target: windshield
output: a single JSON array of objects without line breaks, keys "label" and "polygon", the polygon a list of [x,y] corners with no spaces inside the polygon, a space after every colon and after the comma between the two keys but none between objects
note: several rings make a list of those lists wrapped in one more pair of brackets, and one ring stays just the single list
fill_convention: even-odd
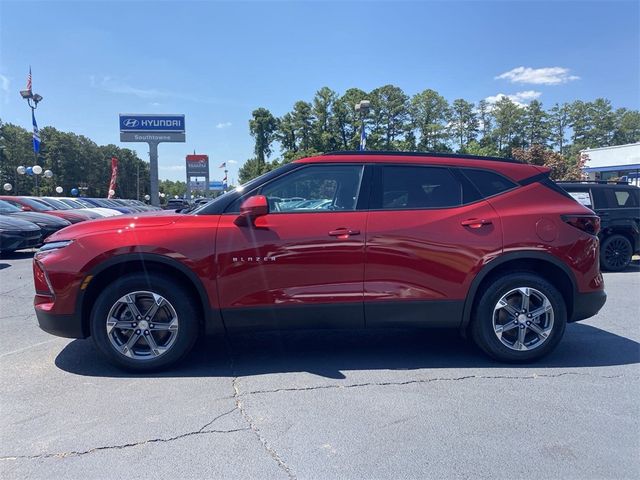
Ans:
[{"label": "windshield", "polygon": [[2,200],[0,200],[0,213],[5,214],[12,213],[21,212],[21,209],[10,204]]},{"label": "windshield", "polygon": [[24,197],[20,197],[20,203],[24,204],[28,206],[34,210],[39,212],[55,210],[53,207],[40,201],[33,199]]},{"label": "windshield", "polygon": [[55,199],[67,205],[72,208],[86,208],[83,204],[78,201],[76,201],[68,199]]},{"label": "windshield", "polygon": [[54,207],[59,210],[68,210],[72,208],[68,205],[57,199],[49,198],[44,198],[46,199],[39,200]]}]

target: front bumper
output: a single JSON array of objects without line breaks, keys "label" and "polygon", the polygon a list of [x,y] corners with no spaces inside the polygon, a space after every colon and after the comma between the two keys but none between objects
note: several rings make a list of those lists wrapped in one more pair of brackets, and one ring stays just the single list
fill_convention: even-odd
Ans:
[{"label": "front bumper", "polygon": [[81,319],[78,315],[72,314],[54,314],[42,308],[41,305],[36,305],[35,312],[40,328],[46,332],[60,337],[81,339],[89,336],[83,327]]},{"label": "front bumper", "polygon": [[42,234],[40,230],[35,231],[5,231],[0,234],[0,251],[12,251],[39,246],[42,242]]},{"label": "front bumper", "polygon": [[604,290],[587,293],[577,293],[574,298],[573,311],[571,318],[567,321],[574,322],[588,318],[596,315],[605,303],[607,296]]}]

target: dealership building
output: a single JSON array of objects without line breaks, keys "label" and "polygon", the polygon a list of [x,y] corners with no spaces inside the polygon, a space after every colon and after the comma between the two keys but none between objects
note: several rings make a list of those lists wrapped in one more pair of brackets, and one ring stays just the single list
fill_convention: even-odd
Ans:
[{"label": "dealership building", "polygon": [[585,166],[584,171],[590,180],[604,180],[617,179],[626,180],[638,185],[640,181],[640,142],[631,144],[598,148],[582,150],[580,154],[588,156],[588,160]]}]

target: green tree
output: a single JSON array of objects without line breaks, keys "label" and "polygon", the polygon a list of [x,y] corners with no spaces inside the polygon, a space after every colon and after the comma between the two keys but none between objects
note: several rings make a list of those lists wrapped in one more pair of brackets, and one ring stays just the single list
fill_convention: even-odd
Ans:
[{"label": "green tree", "polygon": [[565,154],[565,139],[570,120],[570,108],[568,104],[564,103],[561,105],[556,103],[551,110],[549,118],[550,140],[552,144],[560,154]]},{"label": "green tree", "polygon": [[467,144],[476,138],[479,126],[476,112],[474,110],[474,104],[461,99],[457,99],[453,101],[450,111],[450,128],[453,135],[458,140],[459,151],[463,151]]},{"label": "green tree", "polygon": [[492,114],[495,124],[494,134],[496,138],[498,151],[502,154],[509,156],[513,147],[519,145],[522,140],[522,131],[524,115],[524,109],[516,104],[508,97],[504,96],[495,103]]},{"label": "green tree", "polygon": [[636,111],[630,111],[624,108],[616,109],[616,128],[612,144],[617,145],[640,142],[640,112]]},{"label": "green tree", "polygon": [[313,124],[313,146],[321,151],[331,151],[336,150],[339,143],[335,130],[336,125],[333,116],[334,105],[337,97],[336,93],[327,87],[322,87],[316,94],[313,100],[312,115],[315,120]]},{"label": "green tree", "polygon": [[251,136],[255,138],[255,143],[254,152],[259,163],[264,164],[266,159],[271,155],[271,147],[278,125],[276,118],[266,108],[258,108],[252,112],[252,118],[249,122],[249,128]]},{"label": "green tree", "polygon": [[371,111],[370,116],[372,124],[372,129],[367,140],[367,145],[375,149],[390,150],[397,150],[400,145],[400,139],[408,130],[407,125],[409,118],[409,97],[399,87],[392,85],[386,85],[381,87],[374,89],[369,96],[371,104]]},{"label": "green tree", "polygon": [[346,91],[344,95],[337,99],[334,106],[334,117],[335,127],[340,149],[345,150],[353,150],[357,149],[360,138],[360,120],[355,111],[355,105],[365,98],[369,97],[365,91],[355,88],[351,88]]},{"label": "green tree", "polygon": [[417,130],[419,134],[417,147],[421,150],[442,151],[448,150],[446,143],[448,139],[446,126],[449,110],[449,106],[447,100],[435,91],[428,89],[413,96],[411,100],[411,114],[412,124]]},{"label": "green tree", "polygon": [[548,115],[542,108],[542,104],[539,100],[534,100],[526,107],[524,116],[526,141],[530,146],[537,145],[545,145],[548,143],[550,135]]},{"label": "green tree", "polygon": [[312,105],[309,102],[299,101],[294,104],[294,109],[292,113],[292,120],[296,135],[298,148],[304,150],[309,149],[313,147],[313,142],[314,124],[315,120],[313,113]]}]

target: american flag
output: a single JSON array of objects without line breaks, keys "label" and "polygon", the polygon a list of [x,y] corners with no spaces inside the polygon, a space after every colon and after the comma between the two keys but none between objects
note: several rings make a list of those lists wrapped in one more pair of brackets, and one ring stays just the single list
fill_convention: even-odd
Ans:
[{"label": "american flag", "polygon": [[218,167],[221,168],[226,168],[226,162],[224,162]]},{"label": "american flag", "polygon": [[31,67],[29,67],[29,72],[27,77],[27,81],[26,90],[31,91],[32,89],[32,78]]}]

